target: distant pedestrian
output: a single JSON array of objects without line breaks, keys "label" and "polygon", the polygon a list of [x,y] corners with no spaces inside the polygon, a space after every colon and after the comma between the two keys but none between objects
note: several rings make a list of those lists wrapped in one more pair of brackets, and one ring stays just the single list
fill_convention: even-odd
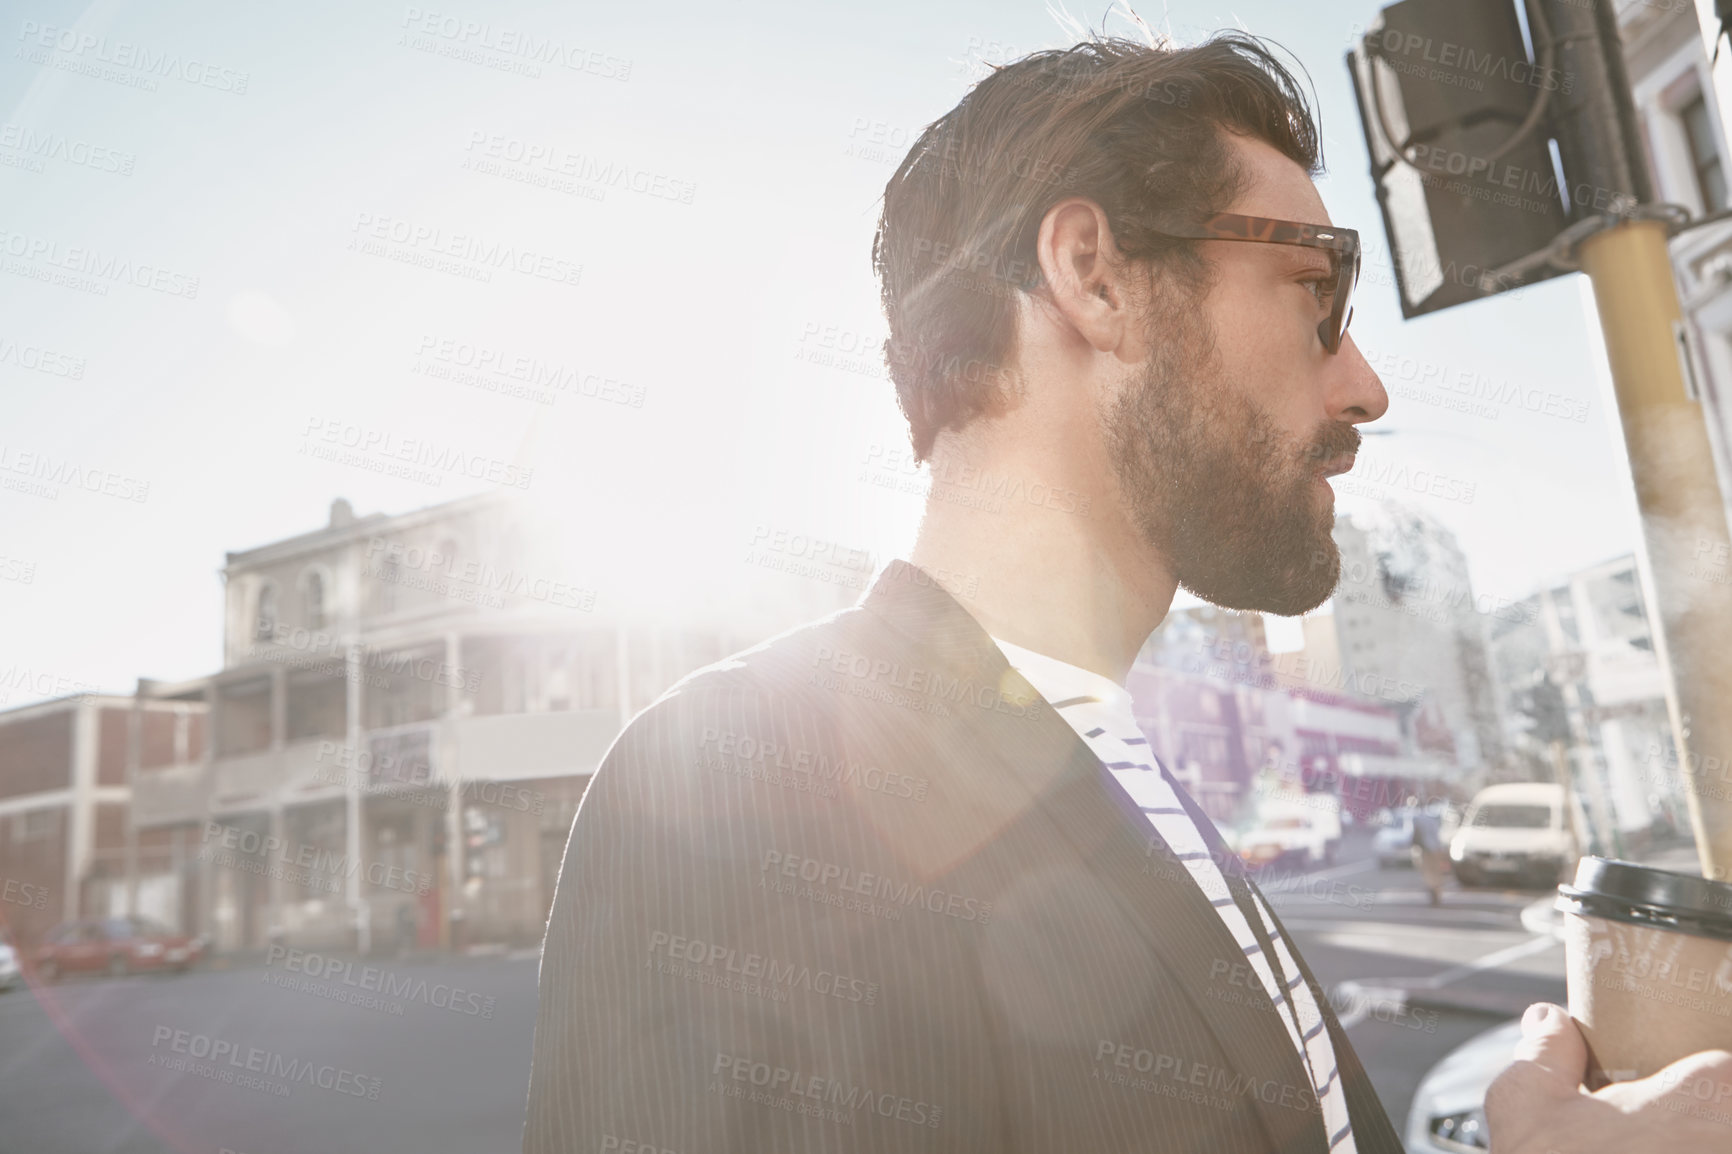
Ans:
[{"label": "distant pedestrian", "polygon": [[1413,818],[1412,852],[1414,864],[1428,892],[1431,906],[1440,904],[1443,879],[1447,869],[1447,856],[1437,816],[1421,810],[1415,812]]},{"label": "distant pedestrian", "polygon": [[413,902],[403,902],[397,906],[396,917],[397,948],[399,957],[406,957],[416,944],[418,932],[418,918]]}]

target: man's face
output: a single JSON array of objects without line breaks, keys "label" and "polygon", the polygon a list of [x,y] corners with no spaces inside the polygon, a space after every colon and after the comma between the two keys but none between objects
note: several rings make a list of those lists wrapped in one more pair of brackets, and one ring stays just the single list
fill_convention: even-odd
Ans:
[{"label": "man's face", "polygon": [[[1342,469],[1361,441],[1355,424],[1383,415],[1388,396],[1348,336],[1333,356],[1324,349],[1315,327],[1328,310],[1318,282],[1327,278],[1328,260],[1319,249],[1207,240],[1198,249],[1211,266],[1214,284],[1200,301],[1170,282],[1158,284],[1147,319],[1150,354],[1101,408],[1102,430],[1127,516],[1169,566],[1180,587],[1217,606],[1293,616],[1315,608],[1330,596],[1339,578],[1340,558],[1332,537],[1335,496],[1322,476]],[[1330,223],[1304,170],[1266,144],[1228,137],[1249,177],[1247,190],[1227,211],[1318,224]]]}]

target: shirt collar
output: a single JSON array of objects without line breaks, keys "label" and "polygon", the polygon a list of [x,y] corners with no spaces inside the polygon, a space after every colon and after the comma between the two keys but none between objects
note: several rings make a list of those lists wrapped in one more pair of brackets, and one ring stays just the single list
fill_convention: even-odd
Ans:
[{"label": "shirt collar", "polygon": [[1055,704],[1081,695],[1097,698],[1107,709],[1128,714],[1132,712],[1132,698],[1127,689],[1105,676],[1047,655],[1012,644],[993,635],[993,640],[1004,653],[1008,662],[1049,702]]}]

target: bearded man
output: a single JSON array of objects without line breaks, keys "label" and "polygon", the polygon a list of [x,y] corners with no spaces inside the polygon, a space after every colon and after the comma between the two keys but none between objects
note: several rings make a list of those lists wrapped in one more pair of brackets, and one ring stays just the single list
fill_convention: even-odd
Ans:
[{"label": "bearded man", "polygon": [[[1310,177],[1320,170],[1316,128],[1294,79],[1256,38],[1229,33],[1186,49],[1098,39],[997,68],[917,140],[887,186],[873,253],[890,333],[885,352],[916,462],[930,463],[934,482],[911,554],[883,568],[860,603],[690,674],[628,724],[598,768],[574,822],[547,928],[524,1148],[530,1154],[576,1151],[927,1151],[963,1154],[1159,1151],[1401,1154],[1402,1146],[1323,990],[1263,895],[1138,729],[1123,681],[1180,586],[1218,606],[1296,616],[1327,600],[1340,577],[1329,478],[1350,468],[1363,425],[1385,413],[1387,394],[1346,331],[1359,254],[1357,234],[1332,224]],[[1498,1105],[1514,1152],[1580,1128],[1581,1041],[1567,1018],[1537,1023],[1525,1083],[1503,1085]]]}]

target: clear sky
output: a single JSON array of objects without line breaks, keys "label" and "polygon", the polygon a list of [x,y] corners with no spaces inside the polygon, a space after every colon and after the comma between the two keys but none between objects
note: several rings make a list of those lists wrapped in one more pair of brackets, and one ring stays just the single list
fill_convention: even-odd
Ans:
[{"label": "clear sky", "polygon": [[[223,554],[320,527],[337,495],[363,514],[421,508],[531,469],[528,490],[570,520],[604,595],[651,575],[692,588],[739,559],[758,524],[812,534],[888,557],[908,547],[921,500],[859,481],[868,459],[906,446],[906,428],[874,352],[884,333],[868,252],[882,186],[921,127],[951,107],[989,64],[1076,40],[1075,26],[1131,33],[1123,17],[1036,0],[642,5],[461,0],[456,4],[313,0],[288,5],[25,1],[0,26],[0,478],[0,707],[88,687],[129,693],[137,677],[193,677],[218,667]],[[1390,437],[1371,438],[1338,510],[1383,492],[1407,497],[1452,528],[1469,555],[1476,590],[1514,598],[1570,570],[1635,547],[1635,506],[1584,278],[1572,276],[1405,324],[1400,318],[1343,55],[1375,2],[1152,3],[1141,15],[1183,42],[1238,25],[1287,48],[1314,82],[1329,172],[1318,186],[1335,222],[1360,229],[1371,251],[1352,330],[1391,388]],[[576,384],[551,403],[467,384],[454,371],[478,348],[561,367]],[[1564,400],[1584,421],[1498,403],[1478,414],[1451,411],[1425,374],[1457,382],[1479,376]],[[477,475],[386,476],[392,453],[459,454]],[[1447,475],[1454,501],[1390,487],[1399,465]],[[555,41],[563,58],[526,69],[516,45]],[[367,441],[363,465],[325,459],[305,450]],[[475,255],[513,245],[521,272]]]}]

